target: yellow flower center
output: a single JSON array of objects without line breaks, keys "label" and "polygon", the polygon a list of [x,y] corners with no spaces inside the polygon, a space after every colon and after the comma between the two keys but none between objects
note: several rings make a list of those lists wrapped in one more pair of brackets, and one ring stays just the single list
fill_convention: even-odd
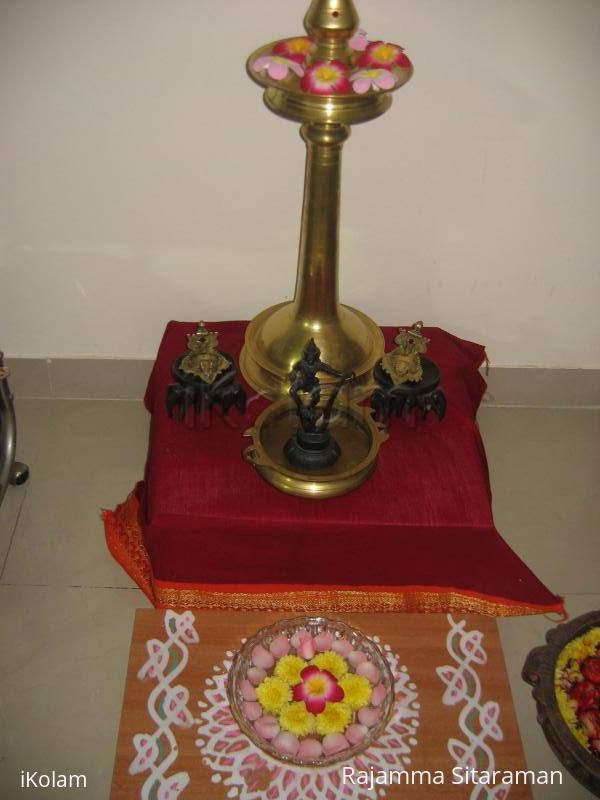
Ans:
[{"label": "yellow flower center", "polygon": [[395,46],[388,44],[384,44],[375,48],[372,52],[372,56],[378,61],[387,62],[391,61],[395,58],[397,50]]},{"label": "yellow flower center", "polygon": [[303,37],[291,38],[293,39],[288,40],[287,45],[288,50],[293,53],[303,53],[307,52],[311,44],[310,40]]},{"label": "yellow flower center", "polygon": [[336,69],[330,66],[320,66],[315,71],[315,76],[317,80],[327,83],[334,81],[335,79],[339,77],[338,72]]},{"label": "yellow flower center", "polygon": [[381,69],[366,69],[368,70],[364,70],[364,76],[368,78],[375,78],[379,77],[379,76],[382,71]]},{"label": "yellow flower center", "polygon": [[306,684],[306,688],[308,693],[312,696],[316,697],[320,697],[324,695],[327,689],[327,684],[324,678],[320,676],[316,676],[316,677],[309,679]]}]

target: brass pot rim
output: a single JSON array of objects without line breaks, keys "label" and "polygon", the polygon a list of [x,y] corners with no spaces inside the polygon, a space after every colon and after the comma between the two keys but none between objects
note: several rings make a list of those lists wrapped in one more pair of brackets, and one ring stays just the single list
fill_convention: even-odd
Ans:
[{"label": "brass pot rim", "polygon": [[299,122],[339,124],[357,124],[376,118],[388,110],[392,102],[391,94],[403,86],[412,77],[414,69],[412,65],[407,69],[395,66],[390,69],[396,80],[396,85],[389,89],[369,89],[364,95],[353,92],[342,94],[319,95],[301,91],[298,76],[292,73],[282,80],[274,80],[265,72],[257,72],[253,67],[254,62],[262,56],[271,55],[273,47],[281,40],[277,40],[256,49],[247,59],[246,67],[249,77],[266,91],[264,97],[267,106],[274,112],[288,119]]},{"label": "brass pot rim", "polygon": [[373,409],[348,401],[338,409],[338,414],[347,418],[364,431],[369,438],[369,448],[365,457],[342,472],[328,474],[321,471],[317,474],[304,473],[275,461],[265,448],[261,436],[263,429],[287,413],[291,414],[295,412],[295,406],[291,400],[285,398],[268,406],[259,416],[253,426],[244,432],[244,436],[253,438],[252,444],[245,448],[243,456],[267,482],[284,492],[311,499],[321,499],[338,496],[356,488],[367,479],[375,467],[380,447],[388,438],[388,434],[373,418]]}]

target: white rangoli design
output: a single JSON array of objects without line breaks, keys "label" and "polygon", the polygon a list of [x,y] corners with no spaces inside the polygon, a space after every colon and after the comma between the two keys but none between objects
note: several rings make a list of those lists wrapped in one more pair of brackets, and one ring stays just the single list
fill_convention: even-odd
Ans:
[{"label": "white rangoli design", "polygon": [[[419,709],[418,694],[405,666],[399,666],[399,656],[392,653],[390,645],[381,646],[395,679],[396,700],[390,721],[383,735],[364,752],[346,762],[319,770],[279,762],[255,746],[240,730],[231,713],[226,693],[227,675],[232,663],[233,653],[228,651],[222,664],[213,668],[216,675],[206,680],[207,686],[204,693],[207,702],[199,701],[201,720],[196,745],[200,748],[203,764],[211,770],[213,783],[223,783],[226,797],[241,800],[339,800],[374,800],[387,794],[383,784],[371,790],[367,787],[342,782],[342,765],[352,766],[357,771],[374,771],[379,774],[405,768],[411,763],[410,753],[417,744],[416,734],[419,723]],[[380,641],[378,637],[370,637],[376,642]]]},{"label": "white rangoli design", "polygon": [[166,773],[177,759],[178,745],[171,727],[189,728],[200,721],[193,717],[188,708],[189,692],[187,688],[173,683],[185,669],[189,656],[188,645],[198,644],[199,638],[194,626],[194,615],[189,611],[179,614],[166,610],[164,621],[167,637],[166,641],[151,639],[146,644],[148,659],[137,674],[139,680],[151,679],[158,681],[148,697],[147,705],[148,713],[157,727],[153,734],[141,733],[135,735],[133,741],[137,753],[128,770],[132,775],[150,771],[141,789],[141,799],[175,800],[190,781],[189,774],[183,771],[165,778]]},{"label": "white rangoli design", "polygon": [[[481,666],[487,663],[487,655],[483,647],[483,634],[478,630],[466,631],[466,620],[455,622],[452,615],[446,615],[450,626],[446,642],[448,652],[458,666],[445,665],[437,668],[437,675],[447,685],[441,702],[448,707],[464,703],[459,715],[459,726],[467,741],[450,738],[447,744],[449,752],[458,767],[464,770],[493,772],[495,768],[495,755],[486,740],[503,741],[503,732],[499,724],[500,709],[498,702],[490,701],[481,704],[482,687],[479,677],[472,665]],[[474,783],[468,800],[506,800],[510,787],[505,784],[490,786],[480,783]]]}]

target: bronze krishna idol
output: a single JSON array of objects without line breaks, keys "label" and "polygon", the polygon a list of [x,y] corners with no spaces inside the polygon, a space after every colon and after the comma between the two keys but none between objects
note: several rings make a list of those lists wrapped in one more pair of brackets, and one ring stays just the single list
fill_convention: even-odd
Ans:
[{"label": "bronze krishna idol", "polygon": [[339,303],[338,294],[338,241],[342,145],[350,134],[351,125],[372,119],[384,113],[392,103],[391,92],[406,83],[412,74],[412,65],[401,46],[379,39],[370,39],[359,27],[359,18],[352,0],[312,0],[304,21],[307,34],[273,42],[258,49],[249,57],[247,66],[250,76],[263,88],[266,105],[277,114],[301,124],[300,132],[307,149],[303,207],[296,284],[294,299],[268,308],[257,315],[248,326],[239,365],[247,382],[256,390],[274,399],[285,397],[288,388],[287,377],[294,364],[300,360],[307,341],[311,336],[318,340],[325,362],[335,364],[342,373],[354,373],[355,379],[347,383],[356,399],[368,393],[374,367],[384,354],[384,339],[378,326],[362,312]]}]

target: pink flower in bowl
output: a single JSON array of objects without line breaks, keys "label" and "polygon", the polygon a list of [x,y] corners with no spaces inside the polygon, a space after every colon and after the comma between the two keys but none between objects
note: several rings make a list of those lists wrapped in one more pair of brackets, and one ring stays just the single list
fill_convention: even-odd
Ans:
[{"label": "pink flower in bowl", "polygon": [[315,62],[308,67],[301,82],[301,88],[305,91],[313,94],[324,95],[342,94],[350,92],[351,86],[348,77],[348,68],[343,62],[335,60],[330,61],[319,61]]},{"label": "pink flower in bowl", "polygon": [[354,51],[363,52],[367,47],[369,43],[367,36],[366,31],[361,29],[357,29],[354,34],[349,41],[349,45]]},{"label": "pink flower in bowl", "polygon": [[313,38],[302,36],[282,40],[276,43],[273,49],[273,53],[287,58],[302,64],[304,61],[309,50],[313,43]]},{"label": "pink flower in bowl", "polygon": [[266,69],[268,75],[274,80],[282,80],[286,78],[291,70],[302,79],[304,74],[304,70],[302,66],[294,60],[289,59],[281,56],[271,54],[259,58],[251,65],[257,73]]},{"label": "pink flower in bowl", "polygon": [[303,669],[300,674],[302,682],[293,687],[293,701],[303,701],[308,711],[313,714],[319,714],[324,710],[327,703],[340,702],[344,697],[344,692],[333,675],[328,670],[320,670],[317,666],[311,665]]},{"label": "pink flower in bowl", "polygon": [[396,80],[392,72],[387,69],[379,68],[372,68],[370,69],[362,69],[352,74],[350,78],[354,91],[359,94],[364,94],[370,89],[377,91],[381,89],[388,90],[393,88],[396,84]]},{"label": "pink flower in bowl", "polygon": [[357,63],[361,67],[384,68],[390,69],[395,66],[405,69],[411,68],[411,62],[405,54],[403,48],[398,45],[381,41],[376,41],[369,44]]}]

